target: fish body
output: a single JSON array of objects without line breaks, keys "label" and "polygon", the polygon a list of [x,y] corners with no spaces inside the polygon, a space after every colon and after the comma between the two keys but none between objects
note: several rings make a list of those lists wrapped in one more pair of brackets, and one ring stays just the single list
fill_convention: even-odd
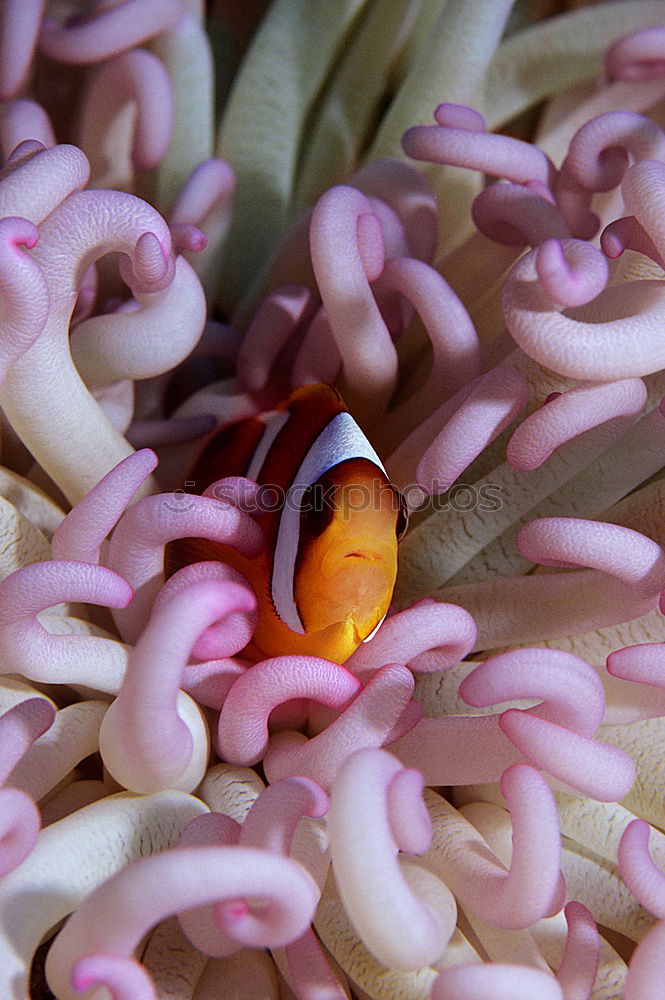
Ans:
[{"label": "fish body", "polygon": [[346,408],[339,394],[329,386],[321,384],[301,387],[273,411],[224,427],[209,441],[188,478],[199,493],[221,478],[242,475],[259,483],[254,516],[264,532],[265,545],[259,556],[249,559],[229,547],[197,539],[182,539],[169,545],[169,568],[204,559],[220,559],[238,569],[253,587],[258,599],[259,620],[254,638],[243,654],[253,659],[294,653],[316,655],[342,664],[387,614],[396,578],[398,534],[405,518],[400,495],[389,481],[375,451]]}]

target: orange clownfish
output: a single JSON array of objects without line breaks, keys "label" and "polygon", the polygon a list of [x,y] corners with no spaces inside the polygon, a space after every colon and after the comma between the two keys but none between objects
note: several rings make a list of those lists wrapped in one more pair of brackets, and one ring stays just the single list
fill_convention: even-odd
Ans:
[{"label": "orange clownfish", "polygon": [[342,664],[363,640],[372,635],[387,613],[397,573],[397,543],[407,524],[401,495],[390,483],[378,456],[334,389],[325,384],[301,387],[272,411],[222,428],[208,443],[189,476],[198,492],[226,476],[244,476],[260,484],[255,518],[264,530],[265,544],[260,555],[249,560],[231,548],[198,539],[183,539],[170,544],[167,561],[171,570],[196,560],[218,558],[240,570],[256,592],[260,619],[252,642],[242,654],[252,659],[295,653],[317,655]]}]

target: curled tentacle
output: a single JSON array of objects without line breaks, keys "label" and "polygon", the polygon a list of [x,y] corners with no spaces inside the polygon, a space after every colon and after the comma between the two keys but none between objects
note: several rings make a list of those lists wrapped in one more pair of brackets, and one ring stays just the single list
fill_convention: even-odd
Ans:
[{"label": "curled tentacle", "polygon": [[[70,971],[80,959],[104,948],[113,954],[129,956],[149,929],[167,916],[206,903],[249,897],[267,904],[253,926],[255,947],[280,946],[300,936],[310,923],[319,896],[311,879],[298,863],[257,849],[219,846],[176,847],[140,860],[123,868],[87,897],[72,916],[50,949],[47,961],[47,975],[50,987],[66,1000],[74,1000],[69,984]],[[141,905],[131,905],[139,899]]]},{"label": "curled tentacle", "polygon": [[[204,719],[194,702],[179,691],[183,671],[196,641],[206,629],[231,613],[251,610],[255,604],[254,595],[245,587],[229,581],[202,580],[174,592],[155,605],[151,618],[129,656],[126,675],[119,693],[106,715],[100,734],[100,751],[110,773],[126,788],[144,793],[175,787],[190,791],[197,787],[204,774],[208,758],[208,732]],[[149,731],[145,725],[146,711],[152,720]],[[169,747],[168,756],[162,751],[165,746]]]},{"label": "curled tentacle", "polygon": [[107,149],[110,124],[124,106],[131,102],[137,108],[131,148],[131,163],[136,170],[148,170],[157,166],[165,155],[171,139],[173,111],[172,85],[165,67],[155,55],[141,48],[112,57],[99,67],[88,83],[83,104],[80,132],[80,147],[89,155],[92,165],[93,183],[95,187],[123,187],[123,174],[114,175],[115,148]]},{"label": "curled tentacle", "polygon": [[472,206],[472,217],[479,231],[495,242],[519,246],[538,246],[549,238],[562,239],[569,238],[571,234],[565,221],[556,207],[550,200],[527,184],[506,183],[490,185],[477,195]]},{"label": "curled tentacle", "polygon": [[58,526],[52,538],[52,551],[54,559],[66,559],[99,564],[101,545],[119,519],[132,498],[157,466],[157,456],[150,449],[144,449],[125,459],[111,470],[65,517]]},{"label": "curled tentacle", "polygon": [[268,716],[276,706],[293,699],[311,698],[340,711],[358,691],[361,683],[345,668],[326,660],[305,656],[283,656],[262,661],[237,680],[226,698],[219,718],[218,741],[221,756],[230,762],[246,766],[255,763],[262,758],[268,745]]},{"label": "curled tentacle", "polygon": [[[481,366],[480,347],[474,326],[464,305],[437,271],[417,259],[401,257],[388,260],[376,284],[383,294],[402,296],[415,308],[425,327],[432,344],[433,354],[431,370],[424,385],[417,395],[422,408],[423,402],[451,395],[479,375]],[[404,418],[407,423],[411,423],[410,415]]]},{"label": "curled tentacle", "polygon": [[557,176],[554,188],[558,206],[569,225],[573,235],[582,239],[591,239],[597,231],[600,220],[589,209],[593,193],[611,191],[619,185],[632,160],[661,159],[665,156],[665,135],[657,124],[644,116],[628,111],[609,111],[595,117],[582,126],[572,138],[567,155]]},{"label": "curled tentacle", "polygon": [[109,606],[126,606],[132,598],[132,588],[124,579],[108,569],[87,563],[58,561],[29,565],[13,573],[0,583],[0,647],[4,668],[47,683],[83,683],[100,690],[117,692],[124,670],[126,655],[121,644],[113,640],[83,635],[57,635],[49,633],[36,617],[39,612],[65,601],[78,601]]},{"label": "curled tentacle", "polygon": [[421,457],[416,472],[418,484],[428,493],[439,494],[445,492],[480,453],[486,445],[493,441],[524,407],[528,397],[528,386],[523,376],[514,369],[506,367],[499,367],[479,377],[471,386],[462,391],[465,397]]},{"label": "curled tentacle", "polygon": [[[249,643],[257,625],[257,602],[254,592],[240,572],[222,562],[210,561],[190,564],[177,571],[161,588],[155,600],[153,612],[172,599],[174,595],[188,589],[192,585],[207,581],[228,582],[233,585],[238,607],[224,616],[221,620],[203,630],[192,647],[192,656],[200,660],[222,660],[239,652]],[[245,590],[241,600],[239,587]]]},{"label": "curled tentacle", "polygon": [[642,81],[660,77],[665,74],[665,30],[660,26],[641,29],[620,37],[609,47],[605,55],[605,67],[608,74],[616,79],[631,81]]},{"label": "curled tentacle", "polygon": [[372,160],[362,167],[352,178],[353,185],[366,194],[382,200],[395,211],[403,227],[410,253],[419,260],[430,262],[435,252],[438,226],[438,219],[435,197],[426,178],[409,164],[396,159]]},{"label": "curled tentacle", "polygon": [[[532,358],[558,374],[575,378],[599,381],[637,377],[659,370],[665,366],[665,348],[659,333],[661,316],[665,316],[665,301],[660,283],[653,281],[637,281],[605,290],[597,300],[599,305],[606,299],[609,308],[622,312],[622,318],[590,322],[557,312],[539,280],[537,261],[541,248],[527,254],[513,267],[503,287],[502,302],[506,322],[513,339]],[[583,297],[596,293],[603,272],[602,255],[592,247],[573,241],[563,244],[564,267],[552,271],[558,297],[568,300],[571,291],[583,287]],[[568,269],[568,256],[574,261],[578,253],[595,268],[592,273]],[[631,169],[626,176],[644,167],[643,163]]]},{"label": "curled tentacle", "polygon": [[464,167],[480,171],[521,184],[534,179],[551,188],[555,174],[554,166],[543,152],[530,144],[517,139],[485,132],[484,118],[472,109],[448,104],[437,108],[437,126],[415,126],[407,130],[402,139],[402,147],[407,155],[419,160]]},{"label": "curled tentacle", "polygon": [[411,701],[414,687],[413,677],[409,670],[400,664],[387,664],[377,671],[349,705],[341,711],[339,717],[315,737],[309,740],[304,739],[300,733],[288,732],[278,733],[272,737],[264,756],[264,766],[270,782],[293,775],[305,775],[328,789],[332,786],[341,766],[355,750],[379,748],[394,741],[413,728],[423,715],[419,706]]},{"label": "curled tentacle", "polygon": [[561,445],[588,430],[612,419],[635,416],[642,410],[647,396],[647,389],[640,379],[629,379],[603,384],[593,384],[578,386],[559,395],[524,420],[514,432],[506,448],[506,460],[517,470],[532,470],[539,467]]},{"label": "curled tentacle", "polygon": [[665,585],[665,554],[656,542],[642,534],[624,526],[573,518],[541,518],[524,525],[518,534],[517,544],[521,553],[535,562],[552,566],[587,566],[613,575],[648,601],[652,596],[655,601]]},{"label": "curled tentacle", "polygon": [[143,966],[132,958],[109,954],[102,951],[85,956],[78,960],[71,970],[71,984],[76,994],[84,994],[94,987],[103,986],[110,991],[113,1000],[158,1000],[158,996],[151,978]]},{"label": "curled tentacle", "polygon": [[181,0],[124,0],[117,4],[105,4],[92,16],[62,26],[50,18],[44,23],[39,34],[39,50],[51,58],[60,62],[82,65],[101,61],[130,49],[173,28],[185,9]]},{"label": "curled tentacle", "polygon": [[[475,641],[476,630],[473,618],[463,609],[454,605],[439,603],[424,599],[386,619],[374,637],[359,646],[345,664],[346,668],[363,680],[387,662],[407,662],[416,673],[442,670],[462,660],[470,651]],[[421,655],[430,652],[435,654],[429,659]]]},{"label": "curled tentacle", "polygon": [[236,546],[247,555],[256,554],[262,546],[262,532],[249,515],[231,505],[210,498],[175,492],[171,494],[160,494],[145,498],[126,511],[117,526],[110,543],[108,556],[109,564],[118,570],[134,587],[135,595],[131,605],[117,620],[119,628],[129,641],[135,640],[144,626],[157,593],[164,582],[164,547],[170,541],[186,537],[202,537],[215,541]]},{"label": "curled tentacle", "polygon": [[379,275],[383,265],[383,242],[378,221],[373,215],[368,199],[353,188],[340,186],[331,189],[319,199],[313,213],[310,231],[310,246],[314,271],[333,335],[342,356],[343,368],[343,390],[348,403],[363,421],[370,419],[385,409],[395,384],[397,373],[397,359],[396,352],[368,283]]},{"label": "curled tentacle", "polygon": [[70,338],[71,353],[78,371],[89,386],[94,388],[126,379],[146,379],[165,373],[187,358],[200,339],[205,324],[206,304],[202,288],[191,265],[182,257],[177,258],[172,282],[162,292],[136,292],[137,309],[90,317],[78,323]]},{"label": "curled tentacle", "polygon": [[[394,756],[379,750],[364,750],[353,754],[341,769],[333,788],[328,822],[330,831],[333,866],[345,907],[368,949],[390,968],[418,969],[437,960],[443,952],[453,931],[456,917],[455,902],[446,887],[429,876],[430,884],[426,902],[419,897],[417,876],[426,874],[422,869],[400,866],[397,855],[401,845],[399,829],[392,826],[388,804],[390,786],[403,769]],[[416,793],[409,802],[410,810],[420,816],[424,809],[420,791],[413,789]]]}]

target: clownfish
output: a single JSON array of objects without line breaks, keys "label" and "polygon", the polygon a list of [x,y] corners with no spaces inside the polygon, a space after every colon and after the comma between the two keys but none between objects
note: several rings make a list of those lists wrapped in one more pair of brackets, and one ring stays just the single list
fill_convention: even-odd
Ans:
[{"label": "clownfish", "polygon": [[251,513],[264,532],[265,545],[257,557],[247,558],[230,547],[200,539],[182,539],[169,544],[166,563],[170,572],[188,563],[205,559],[220,559],[240,571],[254,589],[258,602],[258,625],[252,641],[241,655],[254,660],[295,653],[319,656],[341,664],[379,627],[389,608],[397,572],[397,543],[406,528],[406,511],[400,494],[388,479],[379,457],[345,406],[338,392],[326,384],[302,386],[272,411],[222,427],[205,446],[187,481],[199,493],[216,481],[227,476],[244,476],[258,483],[256,510]]}]

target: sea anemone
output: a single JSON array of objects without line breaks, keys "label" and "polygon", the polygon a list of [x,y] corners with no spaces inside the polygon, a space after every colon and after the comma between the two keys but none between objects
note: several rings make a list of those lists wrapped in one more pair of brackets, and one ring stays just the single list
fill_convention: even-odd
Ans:
[{"label": "sea anemone", "polygon": [[[665,458],[665,226],[665,16],[657,0],[535,4],[498,0],[342,0],[204,4],[199,0],[6,0],[0,12],[0,417],[0,994],[4,1000],[211,1000],[215,997],[315,1000],[533,1000],[652,1000],[665,976],[665,754],[665,533],[662,516]],[[230,558],[257,559],[268,546],[257,504],[264,486],[240,474],[196,482],[195,461],[225,425],[278,409],[294,390],[319,381],[336,387],[411,513],[389,614],[343,663],[286,649],[258,659],[253,644],[263,596]],[[197,554],[186,566],[172,564],[181,539]]]}]

